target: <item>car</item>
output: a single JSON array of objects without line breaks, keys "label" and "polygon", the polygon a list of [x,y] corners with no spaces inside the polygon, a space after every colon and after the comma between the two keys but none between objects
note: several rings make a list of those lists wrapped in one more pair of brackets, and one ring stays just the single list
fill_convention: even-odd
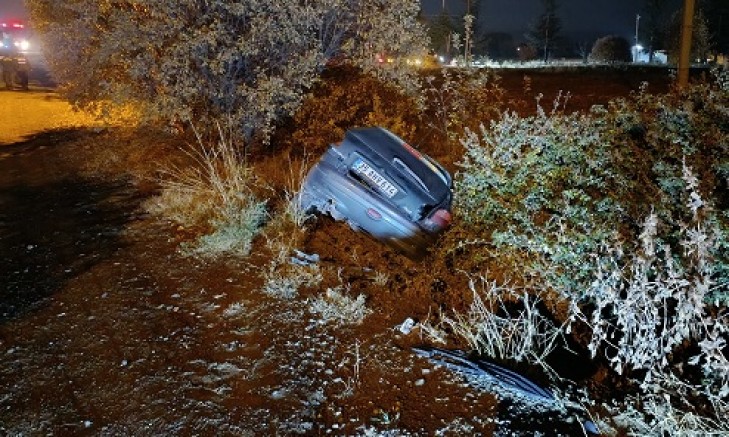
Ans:
[{"label": "car", "polygon": [[422,259],[428,248],[451,223],[452,179],[449,173],[438,163],[386,129],[379,127],[351,128],[340,143],[332,144],[317,163],[311,168],[303,182],[297,197],[301,210],[327,215],[338,221],[345,221],[352,229],[364,232],[415,260]]}]

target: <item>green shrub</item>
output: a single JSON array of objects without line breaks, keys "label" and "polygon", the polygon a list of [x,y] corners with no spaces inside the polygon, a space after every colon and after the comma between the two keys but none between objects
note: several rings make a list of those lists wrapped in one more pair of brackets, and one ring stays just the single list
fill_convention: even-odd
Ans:
[{"label": "green shrub", "polygon": [[94,109],[103,104],[139,103],[149,117],[175,123],[201,122],[203,127],[214,127],[214,121],[229,125],[252,146],[252,140],[267,142],[277,121],[293,114],[328,62],[338,56],[380,77],[387,77],[405,89],[413,87],[413,71],[398,64],[377,66],[373,55],[387,50],[398,57],[425,52],[427,40],[423,26],[416,18],[421,5],[416,0],[400,1],[356,2],[337,0],[306,2],[247,0],[203,2],[188,1],[102,2],[87,0],[60,2],[53,0],[28,0],[28,7],[36,30],[43,39],[49,65],[70,101],[80,107]]},{"label": "green shrub", "polygon": [[536,115],[527,117],[508,112],[477,133],[470,131],[462,140],[466,152],[457,175],[455,211],[460,219],[446,240],[446,251],[465,259],[461,267],[476,272],[482,262],[489,262],[519,276],[523,273],[543,279],[548,286],[577,297],[591,282],[599,256],[616,241],[623,241],[628,252],[638,249],[629,239],[639,228],[643,218],[653,211],[661,221],[665,240],[675,243],[681,240],[680,231],[691,219],[684,198],[683,162],[695,171],[701,183],[695,190],[708,204],[720,208],[706,211],[705,222],[717,230],[716,243],[710,250],[715,263],[715,279],[718,285],[706,299],[729,299],[729,253],[726,249],[729,232],[726,192],[726,171],[729,152],[728,91],[725,71],[715,82],[698,85],[680,95],[652,96],[642,90],[629,99],[616,100],[605,108],[597,107],[587,114],[563,114],[556,110],[547,113],[540,109]]},{"label": "green shrub", "polygon": [[599,62],[630,62],[632,58],[630,43],[623,37],[615,35],[610,35],[598,39],[593,46],[589,56],[591,60]]}]

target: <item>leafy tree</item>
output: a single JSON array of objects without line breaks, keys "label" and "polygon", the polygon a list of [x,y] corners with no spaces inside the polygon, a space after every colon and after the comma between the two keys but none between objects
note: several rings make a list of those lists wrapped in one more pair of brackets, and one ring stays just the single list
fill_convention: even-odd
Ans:
[{"label": "leafy tree", "polygon": [[531,61],[537,58],[537,51],[533,46],[528,44],[522,43],[516,47],[517,53],[517,58],[521,61]]},{"label": "leafy tree", "polygon": [[557,0],[542,0],[544,7],[544,12],[536,19],[526,37],[530,44],[542,53],[544,62],[547,62],[551,57],[556,47],[559,40],[561,27],[561,21],[557,15]]},{"label": "leafy tree", "polygon": [[616,62],[630,62],[632,59],[630,43],[623,36],[610,35],[598,39],[593,46],[590,56],[590,59],[599,62],[607,62],[611,63]]},{"label": "leafy tree", "polygon": [[453,22],[448,14],[444,11],[443,11],[429,23],[427,27],[432,49],[441,54],[450,55],[451,44],[450,43],[451,34],[458,32],[458,27]]},{"label": "leafy tree", "polygon": [[[220,122],[241,134],[246,143],[253,139],[267,143],[275,121],[294,112],[300,105],[307,89],[315,82],[329,60],[335,57],[346,59],[377,75],[394,75],[401,66],[376,67],[375,53],[386,51],[395,55],[423,51],[428,41],[416,17],[420,8],[418,0],[321,0],[316,2],[279,0],[75,0],[27,0],[35,27],[41,32],[53,72],[69,99],[78,107],[98,109],[112,103],[140,103],[151,118],[186,123],[193,120],[204,126]],[[405,73],[402,86],[413,86]]]}]

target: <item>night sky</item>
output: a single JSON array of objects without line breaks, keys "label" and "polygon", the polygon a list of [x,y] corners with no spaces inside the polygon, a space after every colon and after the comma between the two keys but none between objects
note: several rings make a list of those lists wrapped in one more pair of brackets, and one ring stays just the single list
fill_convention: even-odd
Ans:
[{"label": "night sky", "polygon": [[[636,14],[642,13],[644,0],[557,0],[559,17],[562,25],[562,31],[565,35],[577,38],[585,36],[594,38],[611,34],[617,34],[632,40],[635,34]],[[544,10],[542,0],[481,0],[480,20],[483,32],[506,32],[518,37],[526,33],[530,25]],[[443,0],[421,0],[425,16],[440,14],[443,4]],[[461,15],[468,0],[445,0],[446,11],[450,14]],[[682,4],[682,0],[673,0],[672,8],[679,9]]]},{"label": "night sky", "polygon": [[[565,35],[582,36],[603,36],[609,34],[617,34],[630,38],[634,35],[636,14],[642,11],[644,0],[558,0],[559,8],[558,13],[562,23],[562,30]],[[482,0],[480,14],[483,32],[508,32],[518,37],[524,34],[533,20],[543,11],[541,0]],[[27,16],[22,0],[0,0],[0,18],[22,18]],[[440,12],[444,0],[421,0],[425,15],[434,15]],[[450,14],[463,14],[467,0],[445,0],[446,9]],[[674,0],[676,9],[682,5],[681,0]]]},{"label": "night sky", "polygon": [[23,19],[27,17],[27,13],[24,7],[23,0],[0,0],[0,21],[8,19]]}]

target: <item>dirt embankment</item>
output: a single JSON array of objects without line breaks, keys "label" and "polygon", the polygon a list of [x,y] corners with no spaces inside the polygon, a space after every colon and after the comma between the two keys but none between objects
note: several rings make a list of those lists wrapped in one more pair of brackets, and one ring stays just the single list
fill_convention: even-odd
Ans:
[{"label": "dirt embankment", "polygon": [[[156,190],[155,183],[127,167],[175,159],[174,139],[147,133],[68,129],[42,134],[0,149],[0,433],[76,435],[92,434],[309,435],[469,435],[548,434],[581,435],[580,417],[531,405],[463,384],[462,378],[415,355],[409,348],[423,340],[416,330],[406,335],[394,329],[408,317],[419,319],[468,298],[465,287],[459,289],[454,266],[414,263],[341,224],[322,219],[310,229],[303,250],[319,254],[326,277],[322,288],[304,289],[294,299],[278,299],[262,293],[262,273],[269,264],[263,239],[257,241],[251,258],[209,261],[183,255],[178,248],[193,237],[189,230],[147,215],[141,205]],[[602,80],[530,73],[532,89],[548,95],[571,88],[580,107],[632,91],[635,81],[619,76],[612,85]],[[371,314],[359,325],[323,324],[306,303],[338,283],[352,295],[365,294]],[[39,127],[51,128],[65,104],[40,94],[0,93],[34,107],[35,125],[4,134],[0,141],[13,141]],[[524,97],[524,71],[502,79],[509,92]],[[262,175],[273,187],[285,187],[285,172],[272,171]]]}]

